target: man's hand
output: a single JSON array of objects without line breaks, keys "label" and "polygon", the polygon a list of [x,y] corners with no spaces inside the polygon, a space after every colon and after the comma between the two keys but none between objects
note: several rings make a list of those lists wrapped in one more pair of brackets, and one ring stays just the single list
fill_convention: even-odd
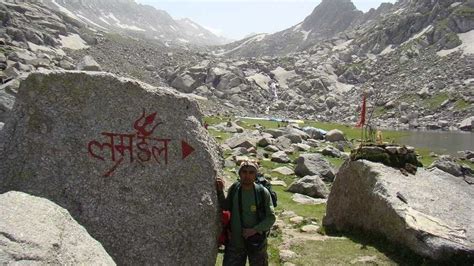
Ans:
[{"label": "man's hand", "polygon": [[216,187],[218,191],[223,191],[224,189],[225,183],[223,179],[219,177],[216,180]]},{"label": "man's hand", "polygon": [[248,229],[244,228],[243,230],[243,234],[242,232],[244,238],[247,239],[249,237],[258,233],[255,229],[249,228]]}]

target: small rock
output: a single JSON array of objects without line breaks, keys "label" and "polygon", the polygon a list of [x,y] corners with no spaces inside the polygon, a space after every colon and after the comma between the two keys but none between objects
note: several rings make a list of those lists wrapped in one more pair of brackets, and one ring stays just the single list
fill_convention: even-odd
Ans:
[{"label": "small rock", "polygon": [[269,182],[272,184],[270,185],[275,186],[280,186],[287,187],[287,185],[284,181],[280,180],[273,180]]},{"label": "small rock", "polygon": [[294,170],[289,168],[290,167],[283,166],[285,167],[279,167],[272,170],[272,172],[281,173],[279,174],[286,175],[292,175],[294,174]]},{"label": "small rock", "polygon": [[280,254],[280,259],[282,262],[290,260],[296,257],[297,255],[296,253],[290,250],[282,250],[278,253]]},{"label": "small rock", "polygon": [[281,217],[293,217],[297,216],[295,212],[293,211],[284,211],[283,213],[282,211]]},{"label": "small rock", "polygon": [[303,222],[304,220],[304,218],[300,216],[298,216],[290,218],[290,223],[295,224],[299,224]]},{"label": "small rock", "polygon": [[305,204],[309,204],[314,205],[319,204],[323,204],[327,202],[327,199],[318,199],[314,198],[304,195],[297,193],[296,193],[292,196],[292,200],[298,203]]},{"label": "small rock", "polygon": [[319,230],[320,226],[314,225],[307,225],[303,226],[300,230],[303,232],[310,233],[315,233]]}]

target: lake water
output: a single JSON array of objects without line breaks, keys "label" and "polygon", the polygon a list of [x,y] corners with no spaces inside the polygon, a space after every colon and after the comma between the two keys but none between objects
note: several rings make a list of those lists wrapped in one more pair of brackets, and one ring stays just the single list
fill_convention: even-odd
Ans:
[{"label": "lake water", "polygon": [[447,154],[456,155],[458,151],[463,151],[467,150],[474,151],[474,132],[450,131],[407,131],[407,136],[402,137],[399,141],[402,144],[413,146],[417,148],[426,148],[431,150],[439,154]]}]

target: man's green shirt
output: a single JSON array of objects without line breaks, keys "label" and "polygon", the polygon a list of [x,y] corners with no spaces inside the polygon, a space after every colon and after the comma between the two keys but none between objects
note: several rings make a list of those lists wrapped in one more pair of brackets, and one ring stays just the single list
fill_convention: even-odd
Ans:
[{"label": "man's green shirt", "polygon": [[[259,192],[254,184],[255,193],[253,189],[246,190],[241,188],[242,192],[242,219],[244,228],[252,228],[261,233],[263,233],[270,230],[276,219],[274,209],[269,191],[265,188],[262,187],[264,196],[263,200],[265,208],[265,216],[260,218],[260,222],[258,221],[257,210],[257,206],[255,196],[260,197]],[[232,199],[226,198],[223,204],[223,209],[229,209],[230,205],[230,200],[232,200],[231,221],[231,245],[238,248],[243,248],[244,246],[239,210],[239,196],[238,189],[236,189]]]}]

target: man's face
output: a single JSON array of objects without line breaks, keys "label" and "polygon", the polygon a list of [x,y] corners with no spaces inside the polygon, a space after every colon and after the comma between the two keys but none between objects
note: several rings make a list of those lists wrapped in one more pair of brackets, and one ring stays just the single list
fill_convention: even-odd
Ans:
[{"label": "man's face", "polygon": [[256,169],[250,166],[244,166],[240,171],[240,177],[242,184],[249,185],[253,183],[255,181],[257,172]]}]

